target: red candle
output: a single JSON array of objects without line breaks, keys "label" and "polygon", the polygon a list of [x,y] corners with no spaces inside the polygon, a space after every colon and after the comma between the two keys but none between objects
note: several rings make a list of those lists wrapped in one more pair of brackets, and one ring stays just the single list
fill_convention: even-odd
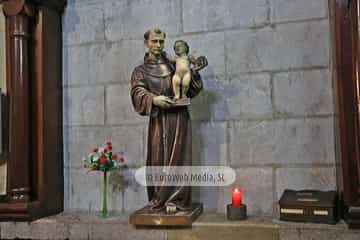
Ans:
[{"label": "red candle", "polygon": [[236,187],[233,191],[232,196],[232,206],[235,206],[240,207],[242,203],[242,195],[241,190],[240,190],[237,188]]}]

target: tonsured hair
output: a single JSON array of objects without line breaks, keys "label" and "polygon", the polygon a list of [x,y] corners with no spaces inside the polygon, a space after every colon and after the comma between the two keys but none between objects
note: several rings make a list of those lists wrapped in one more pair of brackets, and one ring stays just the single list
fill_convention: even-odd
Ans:
[{"label": "tonsured hair", "polygon": [[144,37],[145,40],[149,40],[150,35],[151,33],[156,34],[161,34],[165,37],[163,38],[166,38],[166,33],[162,31],[158,28],[153,28],[149,29],[149,30],[145,32]]}]

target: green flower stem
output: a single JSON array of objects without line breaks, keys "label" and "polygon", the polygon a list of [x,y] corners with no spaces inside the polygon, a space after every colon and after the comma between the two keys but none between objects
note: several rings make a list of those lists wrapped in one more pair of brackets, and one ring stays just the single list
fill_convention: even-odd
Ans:
[{"label": "green flower stem", "polygon": [[102,217],[107,217],[108,213],[107,204],[107,170],[104,170],[103,185],[103,200],[102,213]]}]

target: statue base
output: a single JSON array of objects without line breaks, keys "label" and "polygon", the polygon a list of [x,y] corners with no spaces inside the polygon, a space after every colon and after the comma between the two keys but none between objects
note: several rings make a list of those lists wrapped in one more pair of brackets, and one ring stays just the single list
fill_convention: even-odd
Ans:
[{"label": "statue base", "polygon": [[174,104],[172,105],[176,107],[189,106],[190,104],[190,98],[181,98],[176,100],[174,99],[173,98]]},{"label": "statue base", "polygon": [[192,209],[188,211],[177,211],[173,213],[166,213],[166,211],[156,212],[156,213],[149,211],[149,207],[147,206],[134,212],[131,216],[130,214],[129,223],[138,226],[191,226],[194,221],[200,216],[203,211],[203,207],[202,203],[192,203]]}]

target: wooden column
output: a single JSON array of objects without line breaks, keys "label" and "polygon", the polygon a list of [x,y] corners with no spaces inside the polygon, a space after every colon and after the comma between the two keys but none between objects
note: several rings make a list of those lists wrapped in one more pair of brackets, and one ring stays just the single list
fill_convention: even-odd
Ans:
[{"label": "wooden column", "polygon": [[334,95],[336,98],[336,111],[335,118],[336,122],[337,158],[337,186],[342,199],[342,208],[343,216],[351,228],[360,228],[360,133],[359,92],[358,65],[359,61],[358,50],[359,35],[358,30],[357,7],[357,0],[329,0],[330,18],[332,34],[333,61]]},{"label": "wooden column", "polygon": [[6,17],[6,48],[7,78],[9,110],[9,143],[7,183],[7,197],[0,197],[0,220],[28,221],[58,213],[63,210],[63,166],[62,121],[62,40],[61,15],[65,6],[66,0],[9,0],[2,1],[4,13]]},{"label": "wooden column", "polygon": [[10,75],[8,79],[10,111],[9,114],[9,154],[8,169],[10,173],[16,172],[17,174],[10,174],[8,180],[8,195],[11,201],[20,202],[28,202],[30,199],[30,137],[29,133],[30,123],[29,81],[30,83],[29,58],[29,42],[31,38],[30,25],[32,14],[32,6],[23,0],[17,0],[4,2],[3,9],[6,16],[6,21],[8,40],[6,44],[9,58],[7,59],[10,70]]}]

